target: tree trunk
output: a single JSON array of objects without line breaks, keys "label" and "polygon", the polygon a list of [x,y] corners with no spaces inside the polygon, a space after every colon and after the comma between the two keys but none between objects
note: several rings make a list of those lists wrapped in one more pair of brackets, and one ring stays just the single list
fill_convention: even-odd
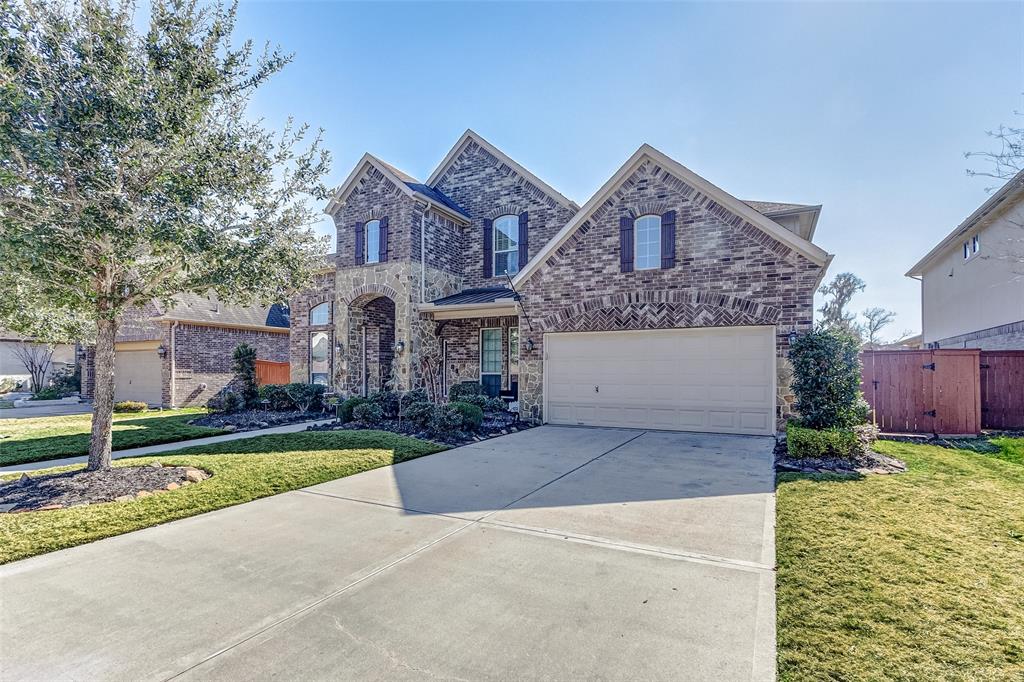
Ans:
[{"label": "tree trunk", "polygon": [[95,365],[94,376],[95,380],[91,436],[87,470],[109,469],[111,463],[112,435],[112,422],[114,398],[114,380],[115,352],[114,348],[117,326],[116,320],[101,319],[97,323],[97,333],[95,351]]}]

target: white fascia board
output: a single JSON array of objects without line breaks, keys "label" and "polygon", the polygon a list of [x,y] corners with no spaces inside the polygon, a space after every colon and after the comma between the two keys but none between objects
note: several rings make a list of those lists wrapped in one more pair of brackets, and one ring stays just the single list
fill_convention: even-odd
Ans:
[{"label": "white fascia board", "polygon": [[324,211],[328,215],[333,216],[336,211],[345,201],[355,186],[365,169],[366,165],[372,166],[378,170],[401,189],[404,193],[411,197],[417,194],[385,164],[369,153],[365,153],[344,182],[336,189]]}]

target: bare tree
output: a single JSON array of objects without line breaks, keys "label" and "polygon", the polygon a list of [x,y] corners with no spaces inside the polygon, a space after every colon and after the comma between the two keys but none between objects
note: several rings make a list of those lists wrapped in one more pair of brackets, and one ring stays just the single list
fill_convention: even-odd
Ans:
[{"label": "bare tree", "polygon": [[867,343],[872,345],[881,343],[880,334],[881,330],[895,319],[896,313],[880,307],[873,307],[864,310],[861,315],[866,319],[866,323],[863,327]]},{"label": "bare tree", "polygon": [[844,272],[836,275],[830,283],[820,288],[819,292],[827,298],[819,310],[822,315],[820,325],[826,328],[842,328],[861,338],[863,330],[856,322],[856,314],[847,312],[846,308],[855,294],[864,290],[867,284],[854,274],[849,272]]},{"label": "bare tree", "polygon": [[49,344],[22,342],[13,348],[13,352],[29,374],[31,392],[36,393],[43,389],[45,380],[52,364],[52,358],[55,348]]},{"label": "bare tree", "polygon": [[[988,151],[968,152],[964,154],[965,158],[970,159],[975,158],[984,160],[990,167],[986,169],[967,169],[967,174],[972,177],[979,176],[1005,180],[1009,179],[1024,169],[1024,127],[1000,125],[996,130],[986,131],[986,135],[995,142],[993,149]],[[1023,112],[1015,111],[1014,116],[1021,117]],[[992,191],[995,187],[989,187],[986,191]]]}]

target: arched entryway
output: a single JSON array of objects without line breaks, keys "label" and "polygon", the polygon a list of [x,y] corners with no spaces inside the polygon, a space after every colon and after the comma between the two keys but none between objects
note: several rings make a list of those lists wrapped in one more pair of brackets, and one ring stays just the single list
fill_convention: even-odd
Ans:
[{"label": "arched entryway", "polygon": [[353,393],[365,395],[396,385],[395,376],[395,344],[396,340],[395,311],[395,302],[388,296],[372,293],[356,297],[349,305],[348,382],[348,390]]}]

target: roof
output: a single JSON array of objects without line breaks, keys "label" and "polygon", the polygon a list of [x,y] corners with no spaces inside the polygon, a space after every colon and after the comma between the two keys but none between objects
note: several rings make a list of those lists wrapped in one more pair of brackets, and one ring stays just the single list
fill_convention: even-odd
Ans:
[{"label": "roof", "polygon": [[563,206],[575,212],[580,207],[575,202],[566,197],[472,130],[468,128],[438,166],[427,179],[426,185],[435,186],[443,175],[459,156],[466,144],[472,141],[500,160],[518,174],[545,192]]},{"label": "roof", "polygon": [[455,294],[437,299],[430,303],[436,306],[442,306],[484,303],[494,303],[500,299],[506,299],[519,300],[519,295],[506,287],[492,287],[490,288],[477,288],[467,289]]},{"label": "roof", "polygon": [[440,192],[424,184],[419,183],[415,178],[370,154],[366,153],[355,166],[347,178],[334,192],[324,212],[329,215],[333,215],[355,188],[358,181],[368,166],[376,168],[402,191],[409,196],[426,202],[430,202],[459,221],[468,224],[470,220],[468,215],[453,202]]},{"label": "roof", "polygon": [[926,265],[932,260],[945,252],[958,241],[962,235],[972,229],[979,223],[990,217],[992,213],[998,209],[1008,206],[1024,197],[1024,169],[1015,175],[1005,184],[995,192],[978,208],[935,246],[904,275],[909,277],[922,276]]},{"label": "roof", "polygon": [[212,293],[206,296],[194,294],[181,294],[174,297],[175,304],[169,307],[156,303],[156,315],[153,319],[161,321],[176,321],[211,324],[232,327],[268,327],[285,329],[289,328],[289,310],[286,305],[274,304],[269,306],[257,305],[246,306],[227,304],[220,301],[216,295]]},{"label": "roof", "polygon": [[770,216],[778,214],[808,211],[820,208],[820,205],[811,205],[749,200],[741,200],[746,204],[766,216]]},{"label": "roof", "polygon": [[710,197],[730,211],[823,268],[822,273],[833,257],[816,245],[792,232],[703,178],[662,152],[647,144],[643,144],[573,217],[527,264],[513,279],[513,285],[518,286],[532,275],[548,257],[564,243],[621,185],[645,160],[650,160]]}]

